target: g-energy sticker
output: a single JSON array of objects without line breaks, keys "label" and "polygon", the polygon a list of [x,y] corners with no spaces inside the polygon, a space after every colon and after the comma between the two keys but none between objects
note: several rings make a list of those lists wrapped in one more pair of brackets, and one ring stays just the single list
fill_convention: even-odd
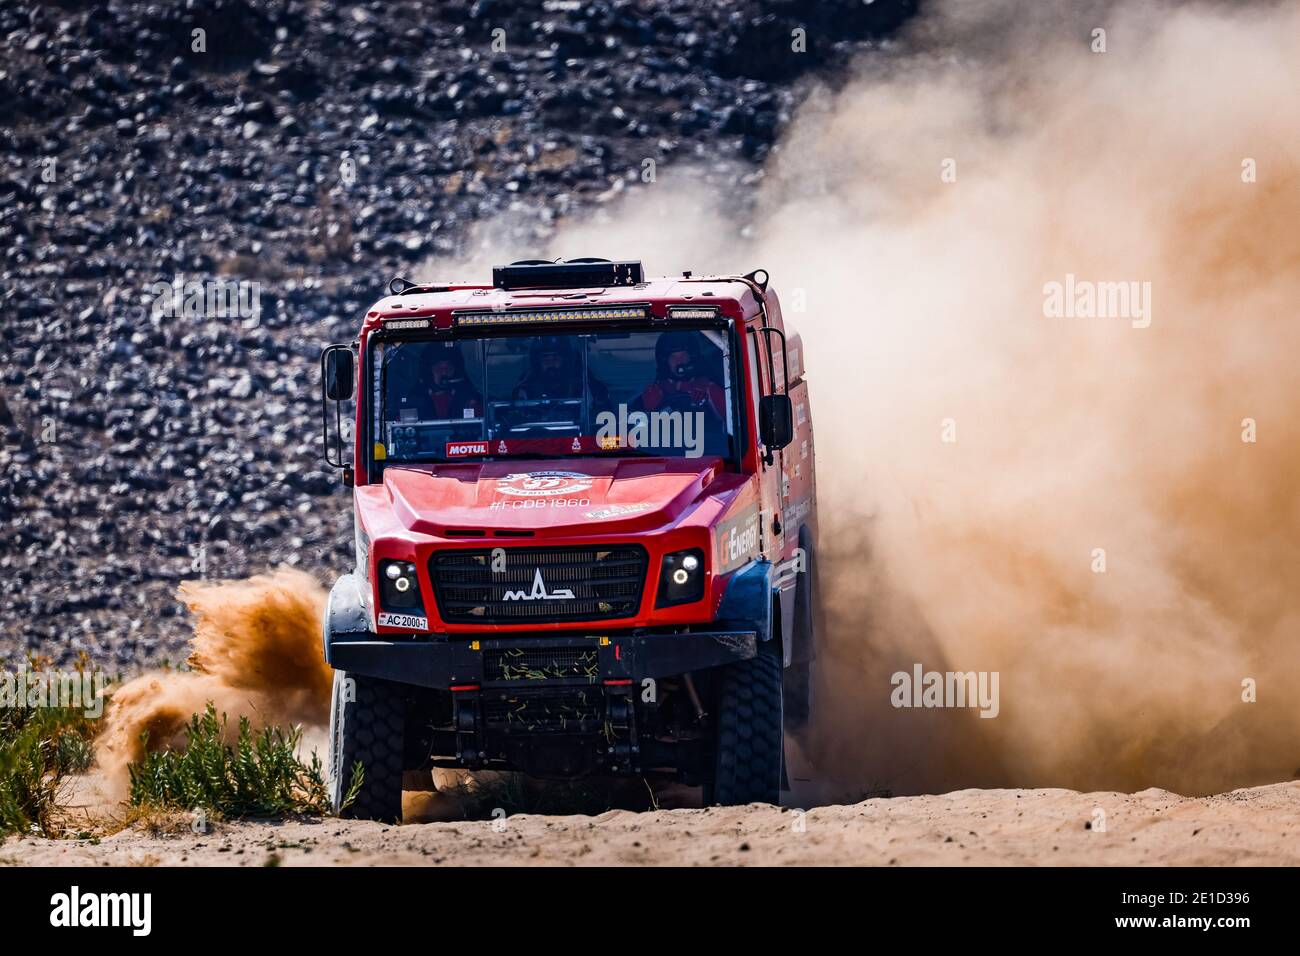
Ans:
[{"label": "g-energy sticker", "polygon": [[399,614],[383,612],[378,615],[378,625],[417,630],[428,630],[428,618],[411,615]]},{"label": "g-energy sticker", "polygon": [[760,522],[760,514],[757,507],[752,506],[736,516],[725,521],[719,525],[716,542],[717,551],[716,564],[719,573],[726,573],[756,558],[759,552]]}]

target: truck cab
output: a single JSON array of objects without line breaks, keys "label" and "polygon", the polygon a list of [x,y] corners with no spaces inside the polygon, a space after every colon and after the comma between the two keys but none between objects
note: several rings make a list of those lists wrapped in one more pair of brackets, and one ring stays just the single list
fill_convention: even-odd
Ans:
[{"label": "truck cab", "polygon": [[347,816],[399,820],[403,775],[439,767],[520,771],[538,777],[633,775],[701,786],[707,803],[780,802],[785,732],[803,732],[810,720],[816,635],[814,448],[800,339],[785,329],[779,302],[762,269],[745,276],[645,278],[640,262],[587,259],[564,262],[523,261],[496,268],[490,284],[394,282],[366,314],[356,342],[326,347],[321,359],[326,456],[352,490],[356,561],[332,587],[324,622],[324,654],[335,673],[329,777],[335,808]]}]

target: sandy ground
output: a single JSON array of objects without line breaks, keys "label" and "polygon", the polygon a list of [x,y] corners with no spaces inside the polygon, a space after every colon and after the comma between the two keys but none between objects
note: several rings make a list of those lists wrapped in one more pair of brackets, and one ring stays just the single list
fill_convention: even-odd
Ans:
[{"label": "sandy ground", "polygon": [[736,808],[680,809],[650,812],[612,811],[596,816],[512,816],[500,821],[409,823],[399,826],[336,820],[222,823],[205,834],[153,834],[132,828],[97,841],[11,838],[0,847],[0,863],[9,865],[429,865],[1300,865],[1300,781],[1189,799],[1157,789],[1134,794],[1085,793],[1063,790],[965,790],[942,795],[871,799],[854,805],[822,807],[805,812],[759,805]]}]

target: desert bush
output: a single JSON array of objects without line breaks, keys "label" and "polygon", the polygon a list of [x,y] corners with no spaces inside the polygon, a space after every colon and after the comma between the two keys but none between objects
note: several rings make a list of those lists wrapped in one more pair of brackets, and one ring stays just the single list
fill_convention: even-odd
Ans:
[{"label": "desert bush", "polygon": [[59,825],[58,806],[68,775],[85,771],[93,760],[92,739],[98,727],[82,708],[30,707],[17,704],[0,708],[0,834],[37,831],[46,836],[58,835]]},{"label": "desert bush", "polygon": [[330,804],[320,760],[314,752],[306,763],[297,756],[302,729],[269,727],[254,732],[248,719],[241,716],[234,741],[230,743],[226,714],[219,715],[211,702],[203,714],[194,714],[187,728],[184,747],[148,753],[145,739],[145,757],[129,766],[131,804],[186,810],[201,808],[223,817],[270,816],[288,813],[322,814],[330,811]]}]

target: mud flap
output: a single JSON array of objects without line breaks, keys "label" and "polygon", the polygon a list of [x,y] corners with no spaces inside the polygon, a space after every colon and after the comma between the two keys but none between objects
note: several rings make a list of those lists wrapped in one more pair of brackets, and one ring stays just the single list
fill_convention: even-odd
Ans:
[{"label": "mud flap", "polygon": [[331,658],[331,648],[336,638],[350,636],[361,640],[369,635],[368,615],[365,602],[364,581],[356,573],[347,573],[339,577],[331,590],[322,624],[322,640],[325,660],[337,669],[346,669],[345,665],[335,665]]},{"label": "mud flap", "polygon": [[765,643],[773,637],[773,567],[767,560],[755,560],[733,573],[720,604],[717,616],[720,621],[755,630],[760,643]]}]

